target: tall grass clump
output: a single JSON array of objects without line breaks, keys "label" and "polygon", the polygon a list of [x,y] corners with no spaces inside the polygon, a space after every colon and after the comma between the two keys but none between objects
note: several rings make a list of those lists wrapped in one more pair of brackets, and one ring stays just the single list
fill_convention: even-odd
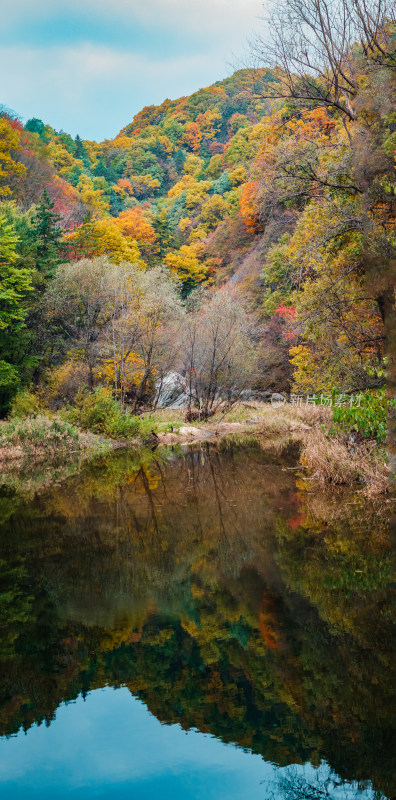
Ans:
[{"label": "tall grass clump", "polygon": [[48,417],[43,414],[20,418],[14,418],[3,424],[0,431],[0,461],[5,462],[18,460],[27,457],[37,461],[70,453],[84,448],[85,443],[79,431],[70,423],[61,419]]}]

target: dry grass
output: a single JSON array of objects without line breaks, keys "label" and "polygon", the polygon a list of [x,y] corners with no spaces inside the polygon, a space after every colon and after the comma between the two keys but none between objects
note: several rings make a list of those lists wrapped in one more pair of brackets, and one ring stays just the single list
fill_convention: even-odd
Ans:
[{"label": "dry grass", "polygon": [[330,409],[324,406],[320,406],[308,405],[299,407],[288,405],[276,408],[268,404],[262,404],[260,411],[260,418],[259,429],[260,433],[273,433],[302,432],[311,428],[320,429],[320,425],[329,426],[332,418]]},{"label": "dry grass", "polygon": [[[285,431],[289,426],[289,421],[297,421],[308,424],[327,422],[330,418],[329,409],[324,407],[308,406],[299,408],[287,405],[279,409],[272,407],[270,403],[254,402],[247,403],[237,403],[226,413],[220,410],[206,421],[189,422],[188,425],[213,425],[221,421],[247,423],[248,421],[253,422],[261,427],[262,425],[269,426],[273,425],[276,431],[283,420]],[[186,409],[163,408],[150,413],[157,424],[183,425]]]},{"label": "dry grass", "polygon": [[343,485],[357,482],[364,483],[364,494],[373,495],[385,493],[389,487],[389,470],[385,461],[385,453],[372,441],[363,442],[358,445],[351,445],[346,438],[327,436],[322,430],[312,430],[303,437],[303,449],[301,457],[301,463],[308,471],[312,480],[322,485]]},{"label": "dry grass", "polygon": [[84,434],[74,426],[55,416],[49,417],[43,414],[21,418],[16,418],[3,423],[0,428],[0,465],[2,469],[12,468],[26,461],[33,463],[40,463],[51,459],[64,458],[88,449],[94,449],[103,442],[99,437],[89,434]]},{"label": "dry grass", "polygon": [[330,409],[320,406],[304,406],[300,408],[291,406],[286,406],[279,408],[267,407],[259,427],[259,434],[272,437],[288,435],[301,443],[301,454],[300,463],[307,471],[311,483],[323,486],[343,486],[359,482],[364,486],[363,493],[369,496],[383,495],[389,490],[390,474],[386,461],[385,451],[372,440],[364,440],[358,444],[351,444],[346,435],[331,435],[327,432],[331,425],[332,415]]}]

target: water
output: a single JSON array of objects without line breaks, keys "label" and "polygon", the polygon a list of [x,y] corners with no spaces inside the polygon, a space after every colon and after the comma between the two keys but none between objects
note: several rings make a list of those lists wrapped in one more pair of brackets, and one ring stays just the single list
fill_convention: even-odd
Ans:
[{"label": "water", "polygon": [[297,454],[292,448],[264,451],[258,444],[225,440],[218,448],[207,445],[188,451],[120,452],[81,467],[64,479],[65,468],[3,483],[0,495],[0,735],[0,798],[74,798],[225,800],[284,798],[358,798],[362,800],[395,796],[395,683],[392,623],[393,571],[386,506],[343,493],[329,495],[311,492],[295,468]]}]

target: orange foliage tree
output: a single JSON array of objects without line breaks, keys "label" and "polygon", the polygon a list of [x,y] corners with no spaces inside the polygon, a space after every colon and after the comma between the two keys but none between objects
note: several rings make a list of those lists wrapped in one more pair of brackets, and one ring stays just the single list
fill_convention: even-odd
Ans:
[{"label": "orange foliage tree", "polygon": [[148,222],[140,206],[123,211],[116,220],[116,224],[122,232],[124,234],[144,245],[149,245],[154,243],[156,239],[156,235],[153,227],[149,221]]}]

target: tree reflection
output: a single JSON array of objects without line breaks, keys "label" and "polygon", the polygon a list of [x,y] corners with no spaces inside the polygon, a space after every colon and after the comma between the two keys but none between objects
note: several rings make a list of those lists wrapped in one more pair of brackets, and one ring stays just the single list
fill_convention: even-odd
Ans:
[{"label": "tree reflection", "polygon": [[328,764],[322,763],[316,770],[311,767],[300,768],[294,765],[277,771],[276,778],[267,796],[269,800],[326,800],[326,797],[330,800],[384,800],[384,796],[372,789],[370,782],[352,782],[341,780],[331,769]]},{"label": "tree reflection", "polygon": [[6,735],[41,721],[52,721],[59,703],[105,685],[127,685],[161,721],[194,727],[250,749],[278,765],[330,762],[327,778],[321,768],[308,774],[279,772],[278,797],[342,797],[341,790],[366,798],[359,782],[353,789],[344,782],[372,780],[375,790],[394,797],[395,679],[392,657],[392,564],[386,511],[350,497],[320,498],[307,494],[286,467],[293,463],[293,452],[263,452],[257,443],[248,446],[229,441],[216,448],[205,446],[178,455],[171,452],[121,453],[86,466],[67,482],[23,503],[17,492],[13,512],[7,490],[7,510],[0,533],[0,556],[3,573],[1,617],[0,727]]}]

